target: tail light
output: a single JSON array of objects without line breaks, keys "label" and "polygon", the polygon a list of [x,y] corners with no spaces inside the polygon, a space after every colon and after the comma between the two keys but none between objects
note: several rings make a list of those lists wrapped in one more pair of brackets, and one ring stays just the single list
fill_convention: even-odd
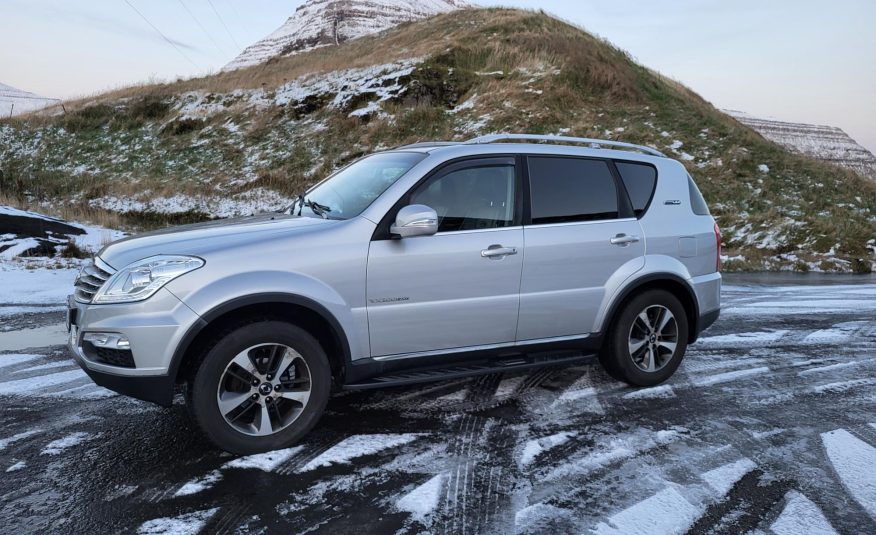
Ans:
[{"label": "tail light", "polygon": [[722,238],[720,230],[716,222],[714,225],[714,231],[716,242],[716,271],[720,272],[722,267],[721,263],[722,245]]}]

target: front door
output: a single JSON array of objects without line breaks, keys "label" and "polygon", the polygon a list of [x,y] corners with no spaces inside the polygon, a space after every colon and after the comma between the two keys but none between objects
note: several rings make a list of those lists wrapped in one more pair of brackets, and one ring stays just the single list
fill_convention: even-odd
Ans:
[{"label": "front door", "polygon": [[514,157],[501,157],[460,162],[449,165],[416,187],[402,204],[423,204],[435,209],[439,217],[439,229],[436,235],[397,239],[375,239],[370,246],[367,271],[367,305],[372,357],[391,356],[442,351],[514,342],[518,318],[520,282],[523,258],[523,232],[521,224],[519,180]]}]

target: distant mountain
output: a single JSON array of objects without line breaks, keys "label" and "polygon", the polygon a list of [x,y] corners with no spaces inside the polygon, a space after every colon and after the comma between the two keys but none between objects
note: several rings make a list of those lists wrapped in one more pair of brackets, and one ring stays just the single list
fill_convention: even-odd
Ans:
[{"label": "distant mountain", "polygon": [[755,130],[764,137],[792,151],[804,154],[818,160],[838,165],[854,171],[861,176],[876,181],[876,156],[858,143],[840,128],[829,126],[795,123],[755,117],[739,111],[727,110],[724,111],[743,124]]},{"label": "distant mountain", "polygon": [[8,117],[22,114],[58,104],[61,100],[44,97],[28,92],[0,83],[0,117]]},{"label": "distant mountain", "polygon": [[262,40],[248,47],[222,70],[232,70],[261,63],[275,57],[288,55],[322,46],[335,45],[348,40],[379,32],[403,23],[427,18],[439,14],[471,6],[466,0],[309,0],[297,9],[293,15],[277,30]]}]

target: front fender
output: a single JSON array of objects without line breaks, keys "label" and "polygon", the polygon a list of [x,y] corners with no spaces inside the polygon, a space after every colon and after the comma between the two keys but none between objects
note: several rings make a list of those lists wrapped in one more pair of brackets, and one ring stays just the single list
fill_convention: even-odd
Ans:
[{"label": "front fender", "polygon": [[[229,274],[201,285],[187,285],[178,296],[183,302],[197,314],[202,317],[230,302],[237,301],[258,295],[284,295],[293,296],[304,302],[313,302],[322,307],[341,331],[338,335],[346,337],[352,360],[370,355],[367,333],[367,312],[364,307],[353,307],[333,288],[315,278],[301,273],[285,271],[265,270]],[[168,289],[175,294],[173,285],[168,285]]]}]

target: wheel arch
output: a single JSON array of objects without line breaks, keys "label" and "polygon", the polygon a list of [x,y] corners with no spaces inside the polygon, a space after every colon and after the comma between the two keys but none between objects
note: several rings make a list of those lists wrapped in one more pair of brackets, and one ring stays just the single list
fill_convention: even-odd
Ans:
[{"label": "wheel arch", "polygon": [[206,349],[214,338],[225,330],[243,322],[248,318],[267,318],[289,321],[305,329],[317,339],[327,354],[333,377],[337,381],[341,380],[351,361],[350,344],[338,319],[321,304],[309,298],[294,294],[280,293],[261,293],[232,299],[214,307],[202,316],[200,320],[187,331],[174,353],[169,371],[176,384],[192,378]]},{"label": "wheel arch", "polygon": [[653,289],[661,289],[669,292],[678,298],[684,308],[689,327],[688,343],[694,343],[699,335],[699,308],[695,292],[691,286],[681,277],[672,273],[651,273],[636,279],[625,286],[613,300],[604,317],[599,333],[605,335],[625,304],[638,295],[645,291]]}]

